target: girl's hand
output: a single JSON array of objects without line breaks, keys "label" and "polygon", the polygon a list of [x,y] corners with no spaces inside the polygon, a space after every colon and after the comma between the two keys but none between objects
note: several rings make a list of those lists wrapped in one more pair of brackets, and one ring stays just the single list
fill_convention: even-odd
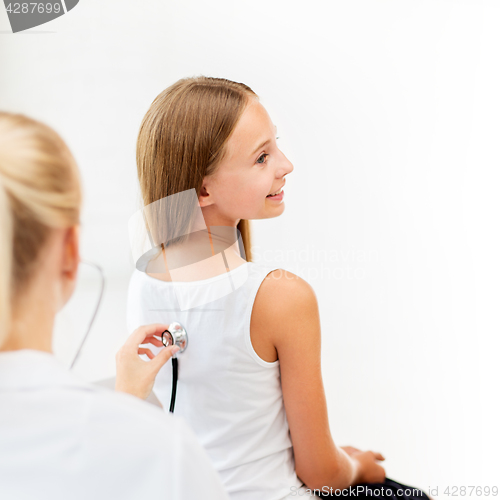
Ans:
[{"label": "girl's hand", "polygon": [[355,453],[361,452],[361,450],[351,446],[341,446],[340,448],[344,450],[349,456],[352,456],[354,452]]},{"label": "girl's hand", "polygon": [[[164,347],[155,357],[149,348],[140,347],[141,344],[151,344],[161,348],[163,345],[160,339],[155,337],[161,337],[162,332],[168,329],[169,325],[157,324],[151,324],[137,328],[130,336],[122,347],[117,353],[115,358],[116,360],[117,372],[115,390],[128,393],[136,396],[142,399],[146,399],[152,391],[156,375],[162,366],[171,358],[173,354],[179,350],[179,347],[173,346]],[[145,353],[150,359],[150,361],[145,361],[138,356]]]},{"label": "girl's hand", "polygon": [[[367,451],[363,452],[358,450],[359,451],[353,451],[350,455],[353,460],[357,462],[358,470],[354,485],[362,483],[384,483],[386,477],[384,468],[375,461],[380,460],[386,460],[379,452]],[[356,449],[351,447],[346,447],[348,448]]]}]

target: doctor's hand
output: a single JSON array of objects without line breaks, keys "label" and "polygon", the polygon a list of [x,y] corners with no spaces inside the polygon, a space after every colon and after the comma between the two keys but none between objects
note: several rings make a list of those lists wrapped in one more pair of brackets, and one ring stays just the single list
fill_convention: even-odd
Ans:
[{"label": "doctor's hand", "polygon": [[[168,329],[169,325],[159,324],[152,324],[138,327],[130,336],[122,347],[117,353],[115,358],[117,370],[115,390],[128,393],[143,399],[147,398],[151,392],[154,384],[155,378],[162,366],[171,358],[173,354],[179,350],[179,347],[173,346],[163,347],[161,340],[160,341],[162,332]],[[164,348],[155,356],[150,349],[140,346],[148,343],[158,347]],[[142,354],[148,355],[149,361],[145,361],[138,356]]]}]

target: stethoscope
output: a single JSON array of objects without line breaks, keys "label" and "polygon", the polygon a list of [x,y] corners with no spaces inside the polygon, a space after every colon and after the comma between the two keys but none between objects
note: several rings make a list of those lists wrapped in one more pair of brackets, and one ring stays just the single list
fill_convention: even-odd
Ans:
[{"label": "stethoscope", "polygon": [[[172,356],[172,390],[170,407],[169,412],[174,413],[178,374],[178,365],[177,354],[182,353],[187,348],[188,340],[187,332],[183,326],[177,322],[173,322],[169,324],[169,328],[162,332],[161,341],[165,347],[175,345],[179,347],[179,351]],[[92,262],[86,260],[80,259],[81,263],[92,266],[100,273],[101,283],[98,301],[86,332],[70,365],[70,370],[73,368],[79,356],[83,346],[89,334],[100,306],[103,294],[105,281],[104,272],[100,266]]]},{"label": "stethoscope", "polygon": [[165,347],[175,345],[179,347],[179,351],[172,356],[172,389],[170,407],[169,412],[174,413],[178,375],[178,362],[177,355],[183,352],[187,347],[188,339],[187,332],[181,324],[177,322],[172,322],[167,330],[164,331],[161,338],[162,342]]}]

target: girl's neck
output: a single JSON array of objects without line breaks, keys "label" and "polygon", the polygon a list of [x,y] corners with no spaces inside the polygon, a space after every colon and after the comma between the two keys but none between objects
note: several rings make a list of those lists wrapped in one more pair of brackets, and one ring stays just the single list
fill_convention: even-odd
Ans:
[{"label": "girl's neck", "polygon": [[[163,247],[161,252],[150,264],[149,269],[155,269],[155,273],[147,270],[147,274],[154,278],[164,281],[185,282],[202,280],[217,276],[243,265],[245,260],[240,254],[236,228],[228,226],[211,227],[205,231],[199,231],[192,233],[183,242],[173,245]],[[158,272],[158,269],[165,270],[165,272]]]}]

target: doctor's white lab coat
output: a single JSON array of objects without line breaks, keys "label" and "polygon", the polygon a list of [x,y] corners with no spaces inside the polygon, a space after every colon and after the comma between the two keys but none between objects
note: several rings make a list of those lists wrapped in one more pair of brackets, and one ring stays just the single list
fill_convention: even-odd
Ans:
[{"label": "doctor's white lab coat", "polygon": [[50,353],[26,349],[17,351],[0,352],[0,498],[8,500],[42,499],[61,500],[133,500],[229,500],[218,475],[194,434],[183,420],[128,394],[118,393],[80,381]]}]

